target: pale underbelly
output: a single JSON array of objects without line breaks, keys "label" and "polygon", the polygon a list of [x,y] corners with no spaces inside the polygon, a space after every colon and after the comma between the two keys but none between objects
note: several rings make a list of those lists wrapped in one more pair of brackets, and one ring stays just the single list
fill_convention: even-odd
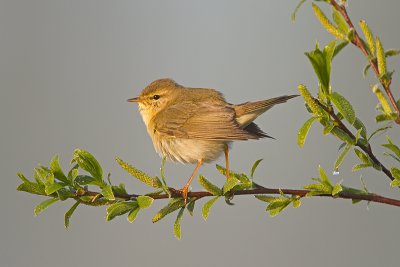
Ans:
[{"label": "pale underbelly", "polygon": [[223,154],[226,145],[230,146],[231,142],[226,141],[210,140],[185,139],[179,138],[164,138],[160,139],[155,136],[153,137],[157,140],[153,140],[154,146],[157,152],[161,157],[165,157],[170,160],[179,162],[184,163],[196,163],[200,160],[203,160],[205,162],[210,162],[215,160]]}]

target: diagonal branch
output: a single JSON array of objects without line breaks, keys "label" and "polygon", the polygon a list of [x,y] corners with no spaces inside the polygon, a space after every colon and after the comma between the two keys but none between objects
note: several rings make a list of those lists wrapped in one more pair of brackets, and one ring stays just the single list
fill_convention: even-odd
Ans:
[{"label": "diagonal branch", "polygon": [[400,112],[395,99],[390,88],[391,79],[384,81],[379,73],[377,62],[372,60],[372,59],[369,55],[368,51],[361,39],[354,26],[350,18],[344,5],[341,5],[336,2],[336,0],[331,0],[330,3],[343,17],[348,25],[354,33],[354,38],[350,41],[357,47],[358,47],[367,59],[376,76],[382,85],[386,92],[393,107],[397,113],[397,117],[395,121],[398,124],[400,124]]},{"label": "diagonal branch", "polygon": [[[389,169],[386,168],[373,153],[371,146],[369,144],[368,146],[363,143],[362,144],[359,140],[355,145],[365,152],[377,166],[380,166],[382,170],[385,174],[387,176],[393,181],[395,179]],[[314,101],[326,112],[332,117],[337,124],[339,128],[345,132],[354,140],[356,140],[356,138],[353,133],[349,130],[337,116],[333,110],[328,108],[324,105],[318,100],[314,98]]]}]

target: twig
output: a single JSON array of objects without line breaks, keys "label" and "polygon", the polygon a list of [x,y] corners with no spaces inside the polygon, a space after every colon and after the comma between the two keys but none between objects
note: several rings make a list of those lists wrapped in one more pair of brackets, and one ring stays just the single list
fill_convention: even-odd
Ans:
[{"label": "twig", "polygon": [[[329,194],[315,195],[321,197],[330,197],[330,198],[362,200],[370,202],[382,203],[387,205],[396,206],[400,207],[400,200],[385,197],[377,194],[369,193],[360,193],[360,194],[343,191],[337,195],[333,196]],[[243,195],[279,195],[282,193],[289,195],[295,195],[301,197],[305,197],[309,190],[280,189],[266,188],[258,185],[256,189],[242,190],[238,190],[234,192],[234,196]],[[210,197],[215,195],[205,191],[197,191],[195,192],[189,192],[188,195],[189,198],[195,198],[197,200],[204,197]],[[134,199],[140,195],[135,194],[119,195],[115,194],[115,197],[119,200],[128,201]],[[164,199],[168,199],[170,196],[167,194],[161,194],[157,195],[152,195],[151,197],[156,200]],[[96,196],[100,193],[91,191],[86,191],[83,196]],[[171,197],[176,198],[182,195],[178,193],[173,191],[171,193]],[[108,205],[114,203],[111,201],[107,201],[102,205]],[[91,205],[95,204],[88,202],[82,202],[82,204]],[[76,199],[80,199],[78,196]]]},{"label": "twig", "polygon": [[385,82],[381,77],[379,73],[377,62],[374,62],[370,56],[367,49],[362,41],[353,24],[350,18],[344,5],[340,5],[334,0],[329,1],[333,7],[342,15],[348,25],[354,32],[354,37],[351,41],[354,45],[358,47],[367,59],[376,76],[384,88],[388,96],[391,103],[397,114],[397,117],[395,121],[398,124],[400,124],[400,112],[395,99],[390,89],[391,79]]},{"label": "twig", "polygon": [[[393,181],[395,179],[391,173],[389,169],[388,169],[379,161],[377,157],[373,154],[371,146],[367,146],[364,144],[358,141],[355,145],[365,152],[377,166],[380,166],[382,170],[385,174],[387,176]],[[356,140],[356,138],[354,135],[343,123],[336,115],[333,110],[330,109],[324,105],[318,100],[314,98],[315,102],[326,112],[332,117],[337,124],[339,128],[345,132],[354,140]]]}]

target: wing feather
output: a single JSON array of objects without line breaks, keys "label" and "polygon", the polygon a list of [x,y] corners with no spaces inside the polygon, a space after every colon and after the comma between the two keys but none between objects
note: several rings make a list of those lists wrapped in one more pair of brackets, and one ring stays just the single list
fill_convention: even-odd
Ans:
[{"label": "wing feather", "polygon": [[257,134],[249,132],[241,128],[235,119],[235,110],[228,105],[216,103],[208,104],[203,103],[197,104],[190,101],[178,103],[162,111],[154,117],[154,130],[159,134],[171,137],[180,138],[187,138],[205,140],[224,140],[228,141],[239,140],[257,139],[260,137]]}]

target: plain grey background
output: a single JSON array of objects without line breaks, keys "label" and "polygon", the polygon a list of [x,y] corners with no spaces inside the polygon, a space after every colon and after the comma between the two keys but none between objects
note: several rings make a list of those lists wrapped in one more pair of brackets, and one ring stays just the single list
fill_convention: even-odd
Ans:
[{"label": "plain grey background", "polygon": [[[114,160],[115,155],[154,175],[158,175],[161,160],[155,152],[135,105],[125,100],[137,95],[146,85],[157,78],[169,77],[186,86],[216,88],[224,93],[228,101],[235,103],[295,93],[298,83],[305,83],[315,94],[317,83],[311,67],[303,53],[312,49],[317,38],[324,46],[331,38],[315,19],[308,1],[299,12],[296,23],[290,22],[290,15],[299,1],[59,1],[1,0],[0,5],[0,115],[1,128],[0,149],[1,190],[0,265],[5,266],[218,266],[339,266],[398,266],[399,224],[400,214],[398,208],[383,205],[360,203],[353,206],[350,201],[326,199],[304,199],[301,208],[289,208],[277,217],[271,219],[265,211],[265,204],[250,197],[236,196],[234,206],[228,206],[221,200],[215,204],[206,223],[201,217],[201,205],[196,205],[194,218],[185,214],[182,225],[183,237],[179,242],[173,236],[172,226],[176,216],[170,216],[153,225],[150,218],[166,202],[158,202],[141,214],[133,224],[128,223],[125,216],[105,223],[105,208],[79,207],[72,218],[70,230],[63,229],[63,214],[73,203],[68,201],[52,206],[37,218],[33,216],[33,207],[45,198],[15,191],[19,181],[15,174],[19,170],[31,178],[33,169],[38,163],[47,164],[54,154],[59,154],[63,168],[68,168],[72,152],[77,147],[91,151],[101,163],[105,172],[111,172],[113,183],[124,183],[130,192],[147,192],[145,187],[121,170]],[[347,185],[360,187],[359,177],[361,173],[371,191],[399,198],[398,189],[389,188],[388,179],[374,170],[351,173],[350,168],[358,161],[351,155],[335,177],[331,176],[339,142],[330,136],[322,136],[320,126],[315,124],[303,150],[296,145],[297,130],[309,116],[300,98],[274,108],[256,121],[261,128],[278,139],[236,143],[231,152],[231,168],[246,173],[256,159],[265,158],[256,173],[256,181],[268,187],[298,188],[310,182],[317,174],[318,165],[324,166],[334,182],[342,180]],[[363,80],[362,68],[366,62],[358,50],[350,46],[334,60],[332,86],[354,103],[357,114],[372,132],[376,126],[374,122],[376,100],[369,87],[375,80],[372,75]],[[385,48],[400,48],[398,1],[349,1],[349,11],[354,22],[365,19],[382,40]],[[176,187],[182,186],[194,167],[170,163],[165,167],[169,184]],[[200,173],[221,186],[225,180],[210,164],[202,167]],[[395,162],[383,157],[378,144],[386,139],[382,134],[376,140],[375,153],[390,166]],[[399,80],[396,72],[392,87],[395,95],[399,97]],[[399,69],[399,59],[389,59],[390,67]],[[397,125],[390,135],[399,144],[398,129]],[[196,180],[192,189],[201,189]]]}]

